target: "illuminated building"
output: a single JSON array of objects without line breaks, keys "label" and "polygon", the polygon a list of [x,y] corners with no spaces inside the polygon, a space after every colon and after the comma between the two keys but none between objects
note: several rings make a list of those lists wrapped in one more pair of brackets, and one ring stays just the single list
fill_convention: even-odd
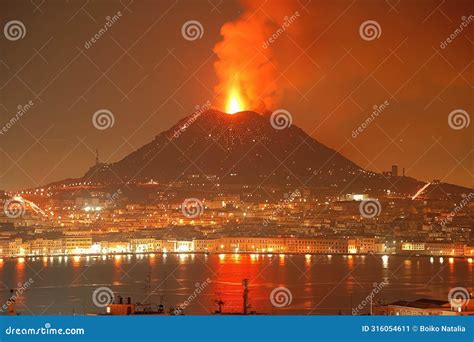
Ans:
[{"label": "illuminated building", "polygon": [[404,251],[424,251],[425,249],[425,243],[418,242],[403,242],[401,245],[401,250]]},{"label": "illuminated building", "polygon": [[146,252],[151,252],[156,250],[157,246],[157,240],[153,238],[143,238],[139,239],[131,239],[130,242],[130,250],[133,252],[141,253]]},{"label": "illuminated building", "polygon": [[89,251],[92,246],[92,238],[90,237],[67,237],[63,239],[64,243],[64,251],[66,254],[77,253],[81,253],[81,251]]},{"label": "illuminated building", "polygon": [[41,238],[30,241],[30,246],[31,254],[36,255],[48,255],[63,254],[63,241],[58,239],[44,239]]},{"label": "illuminated building", "polygon": [[359,253],[363,254],[368,253],[382,253],[385,251],[385,247],[383,243],[379,243],[376,238],[359,237],[351,238],[347,240],[348,247],[348,253]]},{"label": "illuminated building", "polygon": [[442,300],[429,299],[425,298],[421,298],[413,301],[406,301],[400,300],[386,305],[374,306],[374,315],[389,315],[404,316],[411,315],[409,316],[418,315],[441,315],[445,316],[464,315],[474,315],[474,300],[466,300],[464,304],[461,306],[456,305],[456,303]]}]

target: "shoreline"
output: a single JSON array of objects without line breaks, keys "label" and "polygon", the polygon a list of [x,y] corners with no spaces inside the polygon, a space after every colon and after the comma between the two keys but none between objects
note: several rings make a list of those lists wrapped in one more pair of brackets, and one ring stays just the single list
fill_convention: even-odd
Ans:
[{"label": "shoreline", "polygon": [[26,259],[39,258],[68,257],[98,257],[138,255],[147,256],[154,255],[192,255],[196,254],[201,255],[240,255],[277,256],[334,256],[344,256],[348,257],[357,256],[367,256],[371,255],[378,256],[417,257],[430,257],[462,259],[474,259],[474,257],[467,256],[443,255],[438,255],[422,254],[418,253],[414,254],[406,253],[296,253],[292,252],[288,253],[281,253],[275,252],[271,253],[265,252],[232,252],[228,251],[218,252],[204,252],[200,251],[192,252],[167,252],[158,251],[154,252],[131,252],[109,253],[92,253],[76,254],[72,253],[68,254],[64,254],[43,255],[45,254],[31,255],[0,256],[0,261],[13,260],[22,258]]}]

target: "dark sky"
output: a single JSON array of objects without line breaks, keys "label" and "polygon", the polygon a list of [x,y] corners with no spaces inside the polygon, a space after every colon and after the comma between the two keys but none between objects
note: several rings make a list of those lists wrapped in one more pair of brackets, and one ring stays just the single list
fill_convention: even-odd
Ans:
[{"label": "dark sky", "polygon": [[[17,189],[42,185],[56,180],[83,175],[95,160],[95,147],[100,149],[102,161],[116,162],[195,110],[195,106],[214,100],[218,80],[213,66],[217,59],[212,48],[221,40],[220,29],[225,22],[237,20],[244,12],[261,18],[269,32],[275,32],[286,16],[298,11],[299,17],[270,47],[276,69],[274,77],[282,94],[272,110],[282,107],[292,113],[293,123],[321,142],[338,151],[364,168],[379,172],[390,169],[392,162],[406,168],[407,174],[421,180],[441,179],[447,182],[473,187],[473,124],[458,130],[451,128],[447,117],[453,110],[464,110],[469,120],[473,112],[473,52],[474,34],[473,1],[309,1],[238,2],[209,0],[193,1],[50,1],[40,2],[1,0],[0,15],[2,28],[12,20],[21,21],[26,29],[24,38],[10,41],[2,30],[0,64],[0,130],[15,114],[18,106],[32,101],[34,105],[0,136],[0,189]],[[99,108],[113,112],[115,125],[107,130],[97,130],[92,124],[92,116]],[[202,38],[190,41],[183,38],[180,27],[189,20],[199,21],[204,29]],[[380,36],[373,40],[363,40],[358,29],[366,20],[375,20],[380,26]],[[390,103],[364,131],[354,138],[351,133],[370,116],[374,105]],[[88,50],[84,46],[118,10],[122,15]],[[460,26],[464,27],[444,49],[439,46]]]}]

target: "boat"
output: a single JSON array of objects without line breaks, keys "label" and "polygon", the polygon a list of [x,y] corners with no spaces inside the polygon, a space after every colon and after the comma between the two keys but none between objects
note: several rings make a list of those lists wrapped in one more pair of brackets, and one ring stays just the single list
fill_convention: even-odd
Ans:
[{"label": "boat", "polygon": [[116,301],[107,305],[105,314],[104,312],[99,315],[169,315],[184,315],[184,310],[178,307],[179,308],[170,307],[167,312],[165,306],[166,302],[164,294],[160,298],[160,303],[151,303],[146,301],[148,297],[147,293],[150,288],[151,278],[151,274],[148,273],[145,280],[144,291],[144,297],[145,299],[143,303],[139,302],[132,303],[131,297],[127,297],[125,302],[123,297],[119,295],[116,299]]}]

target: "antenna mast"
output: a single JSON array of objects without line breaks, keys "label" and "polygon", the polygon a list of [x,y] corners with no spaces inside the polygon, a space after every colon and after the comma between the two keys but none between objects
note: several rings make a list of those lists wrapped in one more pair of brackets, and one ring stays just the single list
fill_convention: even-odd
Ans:
[{"label": "antenna mast", "polygon": [[248,292],[249,294],[248,284],[249,280],[247,279],[243,279],[242,284],[244,289],[243,290],[243,314],[246,315],[248,314],[249,303],[248,302]]}]

